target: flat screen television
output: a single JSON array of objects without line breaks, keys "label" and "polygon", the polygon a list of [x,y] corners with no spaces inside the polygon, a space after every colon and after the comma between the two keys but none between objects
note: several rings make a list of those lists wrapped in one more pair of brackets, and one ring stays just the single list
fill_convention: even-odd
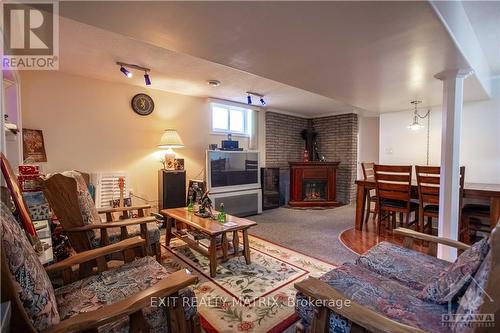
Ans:
[{"label": "flat screen television", "polygon": [[259,151],[230,151],[208,150],[206,154],[206,163],[208,190],[212,193],[216,193],[260,188],[259,165]]}]

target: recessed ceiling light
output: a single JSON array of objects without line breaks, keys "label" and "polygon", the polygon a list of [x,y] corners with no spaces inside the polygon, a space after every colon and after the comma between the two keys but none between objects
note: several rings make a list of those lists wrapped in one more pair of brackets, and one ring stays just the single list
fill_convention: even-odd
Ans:
[{"label": "recessed ceiling light", "polygon": [[216,87],[220,85],[222,83],[218,80],[207,80],[207,84],[211,86],[212,87]]}]

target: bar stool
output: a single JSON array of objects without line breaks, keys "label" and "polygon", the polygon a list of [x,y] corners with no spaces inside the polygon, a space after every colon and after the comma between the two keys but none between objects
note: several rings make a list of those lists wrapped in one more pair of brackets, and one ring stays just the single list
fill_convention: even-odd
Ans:
[{"label": "bar stool", "polygon": [[[388,220],[388,225],[392,224],[393,229],[396,225],[396,214],[400,215],[400,221],[404,227],[407,227],[416,221],[410,221],[410,213],[414,211],[417,220],[417,212],[419,205],[411,200],[411,192],[412,166],[376,165],[375,163],[374,170],[376,185],[376,191],[378,202],[378,212],[377,233],[380,234],[381,226],[384,220]],[[384,217],[384,212],[387,213]]]},{"label": "bar stool", "polygon": [[[368,190],[366,197],[366,215],[364,223],[366,226],[369,220],[370,214],[372,214],[372,221],[376,224],[376,220],[378,208],[377,206],[378,200],[376,194],[376,190]],[[364,179],[365,180],[375,180],[374,163],[363,162],[361,163]],[[372,208],[372,202],[374,207]]]}]

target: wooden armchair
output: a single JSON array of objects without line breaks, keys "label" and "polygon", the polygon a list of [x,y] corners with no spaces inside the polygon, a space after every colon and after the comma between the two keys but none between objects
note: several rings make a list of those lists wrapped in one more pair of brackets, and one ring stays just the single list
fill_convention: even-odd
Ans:
[{"label": "wooden armchair", "polygon": [[[170,274],[151,257],[135,258],[136,248],[140,252],[144,250],[145,240],[135,237],[107,246],[77,254],[44,269],[39,262],[37,256],[22,230],[9,212],[2,210],[1,215],[2,232],[1,237],[1,256],[2,302],[10,300],[13,310],[11,328],[12,332],[64,332],[75,331],[96,332],[100,326],[104,331],[112,325],[128,325],[130,332],[149,332],[153,322],[155,328],[168,326],[168,332],[201,332],[199,320],[194,304],[189,314],[184,310],[186,297],[194,298],[194,293],[186,287],[195,283],[198,279],[185,270]],[[99,273],[86,278],[84,283],[72,283],[72,267],[82,265],[86,268],[88,261],[97,261]],[[126,263],[107,272],[106,256],[117,252],[125,252]],[[62,272],[64,281],[67,285],[54,290],[46,272]],[[121,279],[131,274],[134,279],[135,287],[122,288]],[[152,299],[169,298],[164,307],[152,308]],[[120,293],[109,291],[109,297],[106,289],[120,288]],[[86,304],[76,310],[70,307],[75,304]],[[88,309],[91,303],[93,310]],[[84,276],[88,273],[84,268]]]},{"label": "wooden armchair", "polygon": [[[155,254],[159,263],[161,261],[160,232],[154,217],[145,217],[145,210],[150,206],[142,206],[96,209],[87,189],[85,181],[80,173],[74,171],[63,173],[52,174],[43,181],[43,191],[48,201],[61,223],[63,230],[67,234],[74,249],[78,252],[88,251],[99,246],[104,246],[135,236],[140,235],[145,239],[147,255]],[[126,219],[116,220],[113,215],[119,211]],[[138,218],[130,218],[130,211],[138,211]],[[102,221],[99,214],[106,214],[106,222]]]},{"label": "wooden armchair", "polygon": [[[351,332],[370,332],[383,333],[387,332],[400,333],[422,333],[427,331],[418,327],[410,326],[390,318],[367,306],[354,302],[340,291],[334,288],[324,281],[319,279],[311,277],[295,284],[295,288],[311,302],[316,305],[313,310],[312,321],[309,333],[330,332],[330,316],[332,312],[350,321],[351,325]],[[471,315],[476,314],[493,314],[494,318],[500,317],[500,303],[493,301],[500,298],[500,290],[498,286],[500,282],[500,230],[496,229],[491,235],[490,246],[490,251],[475,276],[475,280],[471,284],[460,302],[460,306],[457,311],[469,309]],[[403,228],[396,228],[393,233],[405,237],[405,247],[411,247],[415,239],[432,243],[446,245],[462,250],[468,249],[470,245],[453,240],[430,235]],[[485,325],[477,325],[466,332],[493,332],[495,328]],[[298,323],[297,332],[305,332],[302,325]],[[339,304],[350,304],[347,306],[339,306]],[[444,324],[440,322],[438,326]]]}]

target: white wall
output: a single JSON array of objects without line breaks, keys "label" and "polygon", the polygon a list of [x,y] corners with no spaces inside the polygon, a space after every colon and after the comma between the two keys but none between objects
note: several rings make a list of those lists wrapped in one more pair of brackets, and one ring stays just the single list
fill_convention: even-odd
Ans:
[{"label": "white wall", "polygon": [[[45,173],[73,169],[91,172],[125,171],[129,174],[131,187],[137,195],[144,197],[156,204],[157,194],[158,171],[162,166],[159,161],[165,151],[155,148],[165,128],[175,128],[186,146],[175,150],[178,158],[184,158],[188,178],[204,178],[205,152],[209,143],[219,143],[224,137],[210,134],[210,118],[209,103],[207,99],[181,95],[124,84],[113,83],[54,71],[23,71],[21,78],[23,116],[23,124],[25,128],[39,129],[43,130],[48,163],[40,163]],[[134,113],[130,105],[131,98],[138,93],[148,93],[155,102],[154,112],[148,116],[140,116]],[[248,139],[239,137],[240,146],[248,148]]]},{"label": "white wall", "polygon": [[[462,165],[466,166],[466,182],[491,183],[500,183],[500,99],[493,100],[465,103],[463,109],[461,144],[460,152]],[[403,164],[426,165],[426,148],[427,120],[421,121],[425,127],[417,131],[412,131],[406,127],[412,122],[412,112],[407,110],[402,112],[386,113],[380,115],[380,164]],[[430,165],[440,165],[441,128],[441,106],[431,108],[430,138]],[[419,113],[424,114],[426,109],[422,108]]]},{"label": "white wall", "polygon": [[367,117],[359,116],[358,135],[358,163],[357,178],[359,179],[363,177],[361,165],[362,162],[370,162],[379,163],[379,117]]}]

